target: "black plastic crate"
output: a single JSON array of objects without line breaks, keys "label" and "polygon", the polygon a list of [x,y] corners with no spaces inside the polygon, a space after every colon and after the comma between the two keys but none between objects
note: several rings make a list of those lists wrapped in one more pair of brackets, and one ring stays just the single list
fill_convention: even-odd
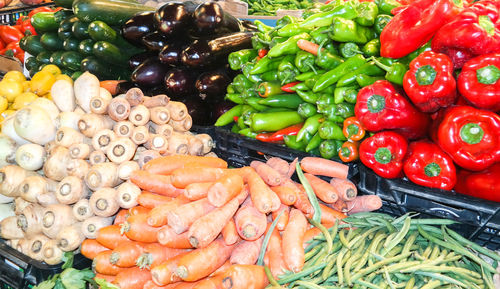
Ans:
[{"label": "black plastic crate", "polygon": [[421,217],[442,218],[446,218],[458,221],[461,223],[449,226],[465,237],[483,246],[485,246],[493,250],[500,250],[500,203],[489,201],[476,198],[450,191],[428,188],[421,186],[415,184],[406,179],[387,179],[380,177],[360,163],[359,168],[359,179],[358,188],[362,193],[378,195],[383,201],[382,212],[397,216],[410,212],[420,213]]},{"label": "black plastic crate", "polygon": [[14,25],[17,20],[21,17],[29,14],[30,11],[35,9],[36,8],[44,6],[54,6],[54,3],[50,2],[46,3],[43,3],[38,5],[28,6],[11,6],[13,7],[7,6],[0,10],[0,25],[4,25],[5,24],[10,25]]},{"label": "black plastic crate", "polygon": [[[6,288],[21,289],[30,288],[45,280],[52,275],[61,272],[62,265],[48,265],[42,262],[32,259],[13,248],[9,246],[2,240],[0,243],[0,288]],[[80,269],[89,268],[92,261],[77,253],[74,258],[73,268]]]}]

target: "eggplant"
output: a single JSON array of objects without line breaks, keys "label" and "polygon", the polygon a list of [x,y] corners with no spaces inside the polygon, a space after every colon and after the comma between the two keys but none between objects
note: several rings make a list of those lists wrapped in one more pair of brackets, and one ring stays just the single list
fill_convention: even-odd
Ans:
[{"label": "eggplant", "polygon": [[130,57],[129,60],[128,65],[131,70],[135,70],[139,65],[148,59],[157,57],[157,54],[154,52],[150,51],[146,51],[138,54],[136,54]]},{"label": "eggplant", "polygon": [[191,2],[183,3],[169,2],[158,9],[154,16],[155,22],[159,30],[166,36],[170,36],[175,35],[181,33],[189,28],[192,23],[193,16],[192,14],[196,8],[196,4]]},{"label": "eggplant", "polygon": [[146,35],[155,31],[155,20],[154,22],[155,15],[155,11],[145,12],[137,14],[126,22],[122,27],[121,31],[124,38],[130,42],[138,45],[142,44],[141,39]]},{"label": "eggplant", "polygon": [[227,62],[227,56],[232,52],[252,47],[251,40],[253,33],[251,32],[237,32],[206,41],[208,40],[196,40],[182,52],[181,60],[184,65],[195,68],[206,67],[222,62]]},{"label": "eggplant", "polygon": [[244,29],[244,31],[257,32],[258,32],[258,28],[257,27],[254,23],[254,22],[248,20],[245,20],[241,21],[242,26]]},{"label": "eggplant", "polygon": [[181,65],[181,55],[182,51],[186,48],[188,44],[184,42],[171,41],[165,45],[161,50],[158,56],[160,61],[161,62],[169,65],[176,66]]},{"label": "eggplant", "polygon": [[230,84],[232,80],[227,74],[220,70],[215,70],[217,71],[213,71],[202,73],[198,78],[195,85],[199,92],[201,97],[210,98],[220,96],[224,97],[226,93],[226,87]]},{"label": "eggplant", "polygon": [[167,37],[161,33],[157,31],[156,31],[146,35],[142,38],[142,43],[146,46],[148,50],[156,51],[160,51],[168,42],[169,41]]},{"label": "eggplant", "polygon": [[196,93],[195,83],[198,76],[192,71],[186,68],[173,68],[166,73],[165,80],[165,86],[167,93],[167,95],[172,96],[180,96],[178,97],[186,96],[191,94]]},{"label": "eggplant", "polygon": [[230,14],[224,11],[220,5],[216,2],[210,1],[211,2],[206,2],[198,6],[194,12],[194,22],[199,32],[211,34],[224,32],[237,32],[243,30],[241,24],[239,20]]},{"label": "eggplant", "polygon": [[123,82],[119,82],[117,85],[117,95],[121,94],[125,94],[128,90],[132,88],[137,87],[135,83],[130,81],[125,81]]},{"label": "eggplant", "polygon": [[186,106],[189,114],[192,118],[193,124],[198,125],[208,125],[213,124],[212,110],[212,106],[208,103],[204,101],[200,100],[200,98],[196,95],[191,95],[183,97],[172,98],[172,100],[179,101],[183,102]]},{"label": "eggplant", "polygon": [[167,93],[165,88],[163,84],[159,85],[161,86],[152,87],[154,88],[149,88],[145,90],[143,90],[144,95],[149,96],[154,96],[162,94],[166,94]]},{"label": "eggplant", "polygon": [[232,102],[225,100],[217,103],[216,103],[211,111],[212,111],[212,118],[210,124],[211,124],[215,123],[218,118],[233,107],[236,105]]},{"label": "eggplant", "polygon": [[131,80],[137,85],[141,87],[153,87],[158,86],[162,84],[166,74],[169,69],[169,67],[160,63],[157,59],[147,59],[140,65],[136,68],[132,74]]}]

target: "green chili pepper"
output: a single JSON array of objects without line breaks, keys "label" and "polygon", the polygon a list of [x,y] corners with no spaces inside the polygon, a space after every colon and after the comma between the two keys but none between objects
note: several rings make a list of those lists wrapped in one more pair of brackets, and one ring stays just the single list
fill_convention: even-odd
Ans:
[{"label": "green chili pepper", "polygon": [[290,23],[286,25],[278,30],[277,31],[278,36],[284,37],[288,37],[296,35],[308,31],[308,29],[303,28],[299,27],[299,24],[297,23]]},{"label": "green chili pepper", "polygon": [[335,114],[345,119],[346,118],[353,116],[354,116],[354,104],[346,103],[345,102],[343,103],[335,104]]},{"label": "green chili pepper", "polygon": [[359,24],[364,26],[368,26],[370,27],[374,25],[375,21],[376,18],[379,12],[378,5],[372,2],[361,2],[357,7],[358,16],[354,20]]},{"label": "green chili pepper", "polygon": [[243,129],[237,132],[241,135],[251,138],[255,138],[257,135],[257,133],[253,132],[250,128],[247,128]]},{"label": "green chili pepper", "polygon": [[234,117],[240,117],[243,110],[243,105],[239,104],[241,105],[237,105],[230,109],[219,117],[215,123],[214,126],[224,126],[234,122]]},{"label": "green chili pepper", "polygon": [[260,49],[265,48],[268,46],[262,42],[266,42],[257,35],[254,35],[251,40],[252,46],[252,48],[256,50]]},{"label": "green chili pepper", "polygon": [[244,103],[244,99],[241,93],[230,93],[226,94],[225,98],[237,104],[242,104]]},{"label": "green chili pepper", "polygon": [[242,71],[243,75],[249,80],[254,83],[258,83],[258,82],[262,81],[262,80],[258,74],[252,74],[251,71],[253,70],[256,65],[255,63],[249,62],[243,66]]},{"label": "green chili pepper", "polygon": [[302,102],[303,104],[303,101],[301,97],[300,97],[296,94],[282,94],[278,95],[274,95],[266,98],[260,99],[258,103],[264,105],[272,107],[280,107],[284,108],[297,109]]},{"label": "green chili pepper", "polygon": [[313,88],[313,92],[318,92],[334,84],[345,74],[358,68],[366,62],[365,58],[359,54],[347,59],[345,62],[344,62],[335,68],[321,75],[321,76],[316,83]]},{"label": "green chili pepper", "polygon": [[379,14],[375,19],[374,28],[376,33],[380,35],[382,32],[382,31],[387,24],[392,18],[392,16],[384,14]]},{"label": "green chili pepper", "polygon": [[310,78],[315,76],[316,75],[320,75],[324,73],[326,71],[324,70],[316,70],[316,72],[313,71],[300,74],[296,76],[296,79],[299,81],[304,81]]},{"label": "green chili pepper", "polygon": [[298,142],[297,139],[296,135],[284,135],[283,138],[285,145],[290,148],[297,150],[304,151],[306,146],[307,146],[307,141],[305,140]]},{"label": "green chili pepper", "polygon": [[321,94],[316,103],[319,112],[323,112],[326,107],[327,106],[333,104],[334,104],[335,100],[333,94],[324,93],[322,94]]},{"label": "green chili pepper", "polygon": [[300,104],[297,110],[297,111],[301,117],[306,118],[308,118],[316,114],[317,110],[316,106],[313,104],[305,102],[304,102]]},{"label": "green chili pepper", "polygon": [[367,56],[378,56],[380,53],[380,40],[377,38],[371,40],[364,45],[362,49],[364,55]]},{"label": "green chili pepper", "polygon": [[232,84],[231,84],[227,86],[226,91],[229,94],[233,93],[237,93],[237,91],[234,85]]},{"label": "green chili pepper", "polygon": [[364,74],[360,74],[356,76],[356,81],[360,87],[364,87],[372,84],[376,82],[378,80],[382,80],[386,78],[382,76],[371,76]]},{"label": "green chili pepper", "polygon": [[249,73],[253,75],[260,74],[277,69],[280,63],[284,58],[283,57],[275,58],[271,58],[267,55],[262,58],[255,64]]},{"label": "green chili pepper", "polygon": [[261,21],[260,20],[256,20],[253,22],[255,26],[256,26],[258,31],[264,33],[271,31],[274,28],[265,24]]},{"label": "green chili pepper", "polygon": [[238,74],[234,79],[232,83],[233,86],[236,91],[241,92],[242,92],[250,88],[255,84],[249,80],[246,76],[242,74]]},{"label": "green chili pepper", "polygon": [[375,33],[372,29],[358,24],[352,20],[341,18],[335,18],[333,21],[331,33],[330,31],[329,36],[332,40],[340,42],[353,42],[363,44],[376,37]]},{"label": "green chili pepper", "polygon": [[337,55],[339,55],[339,51],[335,43],[333,42],[328,41],[324,46],[324,49],[332,54]]},{"label": "green chili pepper", "polygon": [[302,90],[308,90],[310,89],[306,84],[305,82],[300,82],[302,83],[299,83],[292,87],[291,90],[295,91]]},{"label": "green chili pepper", "polygon": [[252,130],[256,132],[267,131],[277,131],[286,127],[296,124],[301,123],[304,119],[295,111],[280,111],[282,112],[260,113],[256,113],[252,114],[251,119],[251,126]]},{"label": "green chili pepper", "polygon": [[402,86],[403,84],[403,79],[405,74],[408,69],[404,64],[397,62],[396,62],[390,66],[385,65],[377,60],[378,59],[373,59],[374,63],[381,68],[387,72],[385,76],[385,79],[389,81]]},{"label": "green chili pepper", "polygon": [[356,100],[358,91],[358,87],[356,86],[348,86],[344,87],[340,87],[336,88],[334,94],[335,104],[341,103],[344,101],[346,101],[350,103],[356,103]]},{"label": "green chili pepper", "polygon": [[315,64],[322,68],[329,70],[334,68],[338,66],[344,62],[344,60],[337,55],[331,53],[322,49],[322,47],[325,42],[324,42],[320,44],[318,53]]},{"label": "green chili pepper", "polygon": [[280,43],[276,45],[269,50],[268,55],[270,57],[278,57],[283,55],[292,54],[296,54],[300,49],[297,45],[298,40],[303,39],[308,40],[310,39],[310,35],[306,33],[303,33],[296,35],[289,38],[289,39],[282,43]]},{"label": "green chili pepper", "polygon": [[310,32],[310,35],[312,39],[315,43],[320,44],[324,42],[329,40],[328,34],[329,28],[328,26],[323,26],[325,27],[320,27]]},{"label": "green chili pepper", "polygon": [[337,156],[342,144],[342,141],[334,140],[325,140],[323,141],[322,141],[319,147],[320,154],[323,158],[327,159],[331,159]]},{"label": "green chili pepper", "polygon": [[312,54],[308,52],[304,51],[300,50],[302,51],[297,52],[294,63],[298,70],[303,73],[313,70],[314,71],[315,70],[314,65],[316,57]]},{"label": "green chili pepper", "polygon": [[311,29],[315,27],[319,27],[330,26],[335,18],[340,17],[344,19],[353,19],[357,17],[357,11],[350,2],[340,5],[336,7],[330,11],[327,11],[313,15],[304,20],[300,25],[301,28]]},{"label": "green chili pepper", "polygon": [[307,133],[313,135],[317,132],[320,125],[320,121],[323,117],[323,115],[319,114],[315,114],[315,115],[308,118],[306,120],[303,126],[297,134],[297,140],[300,141],[305,137]]},{"label": "green chili pepper", "polygon": [[346,58],[349,58],[357,54],[361,54],[363,53],[357,44],[352,42],[346,42],[348,43],[343,43],[339,45],[339,51],[342,56]]},{"label": "green chili pepper", "polygon": [[228,62],[232,70],[240,70],[244,64],[252,60],[256,57],[257,57],[257,50],[255,49],[243,49],[245,50],[236,51],[229,54],[228,58]]},{"label": "green chili pepper", "polygon": [[268,107],[264,105],[258,103],[262,99],[259,97],[248,97],[245,99],[245,103],[249,105],[258,111],[263,111],[267,109]]},{"label": "green chili pepper", "polygon": [[334,104],[330,104],[325,106],[322,111],[323,114],[328,121],[336,123],[343,123],[343,122],[345,118],[342,117],[337,114],[336,108]]},{"label": "green chili pepper", "polygon": [[286,15],[276,21],[276,29],[282,28],[283,27],[288,24],[293,23],[294,23],[298,20],[294,17],[289,15]]},{"label": "green chili pepper", "polygon": [[231,128],[231,132],[236,133],[240,132],[238,131],[241,130],[237,124],[233,124]]},{"label": "green chili pepper", "polygon": [[320,133],[316,132],[306,146],[305,149],[306,152],[310,152],[313,150],[318,148],[323,140],[322,139],[319,135],[319,134]]},{"label": "green chili pepper", "polygon": [[415,58],[423,52],[432,50],[431,45],[431,41],[428,42],[415,51],[406,56],[401,59],[400,58],[400,62],[404,62],[407,64],[408,64]]},{"label": "green chili pepper", "polygon": [[378,0],[377,4],[379,9],[380,13],[389,14],[391,14],[392,9],[393,9],[402,5],[401,4],[395,0]]},{"label": "green chili pepper", "polygon": [[371,63],[365,63],[355,70],[351,72],[347,73],[339,79],[336,85],[337,88],[342,87],[348,86],[354,84],[356,81],[356,76],[360,74],[365,74],[371,76],[377,76],[384,75],[384,70],[383,70],[373,63],[369,62]]},{"label": "green chili pepper", "polygon": [[282,93],[281,86],[281,84],[277,82],[263,82],[258,85],[257,91],[260,97],[268,97],[273,95],[277,95]]},{"label": "green chili pepper", "polygon": [[278,78],[280,82],[281,80],[281,85],[292,82],[295,80],[296,75],[300,74],[299,73],[298,69],[294,66],[293,61],[288,60],[290,59],[284,58],[281,62],[278,67]]},{"label": "green chili pepper", "polygon": [[317,94],[311,91],[305,91],[297,90],[296,93],[301,97],[303,101],[310,103],[315,104],[319,96],[319,94]]},{"label": "green chili pepper", "polygon": [[346,140],[345,136],[343,135],[342,128],[334,122],[332,121],[327,120],[323,122],[319,126],[318,130],[319,134],[322,139],[331,139],[342,140]]},{"label": "green chili pepper", "polygon": [[288,38],[289,37],[284,37],[276,36],[274,37],[273,37],[269,44],[269,48],[271,48],[277,45],[277,44],[285,42]]},{"label": "green chili pepper", "polygon": [[315,76],[314,76],[308,79],[304,82],[308,90],[312,89],[317,81],[321,76],[322,75],[317,75]]},{"label": "green chili pepper", "polygon": [[273,70],[275,71],[269,71],[262,74],[261,75],[261,80],[269,82],[278,81],[278,75],[277,71]]}]

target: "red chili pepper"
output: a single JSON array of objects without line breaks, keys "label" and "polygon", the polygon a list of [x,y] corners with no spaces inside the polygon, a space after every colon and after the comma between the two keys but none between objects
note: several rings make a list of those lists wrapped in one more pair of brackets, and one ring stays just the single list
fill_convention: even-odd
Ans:
[{"label": "red chili pepper", "polygon": [[297,135],[300,130],[303,126],[303,122],[299,124],[293,125],[282,129],[277,131],[273,133],[262,133],[258,134],[256,138],[264,142],[279,142],[283,141],[283,137],[286,135]]},{"label": "red chili pepper", "polygon": [[274,133],[273,132],[269,132],[267,133],[260,133],[256,135],[256,139],[263,142],[278,142],[281,140],[276,140],[273,136]]},{"label": "red chili pepper", "polygon": [[263,58],[258,56],[254,59],[256,59],[256,62],[260,61],[261,58]]},{"label": "red chili pepper", "polygon": [[472,172],[464,170],[460,170],[457,177],[458,180],[454,190],[460,193],[496,202],[500,202],[500,182],[498,181],[500,178],[500,163],[496,163],[487,169],[483,171],[479,172]]},{"label": "red chili pepper", "polygon": [[411,61],[409,69],[404,75],[403,86],[406,93],[415,106],[424,112],[434,112],[442,107],[446,107],[454,103],[456,98],[456,82],[453,73],[453,64],[450,58],[444,54],[431,51],[426,51],[421,54]]},{"label": "red chili pepper", "polygon": [[404,161],[404,171],[406,176],[413,182],[419,185],[447,190],[451,190],[455,185],[457,179],[455,166],[452,159],[437,145],[428,141],[419,141],[409,144],[407,155]]},{"label": "red chili pepper", "polygon": [[238,122],[239,118],[238,116],[234,116],[233,118],[234,122]]},{"label": "red chili pepper", "polygon": [[463,96],[476,107],[496,111],[500,111],[500,53],[493,53],[480,56],[472,59],[464,65],[461,72],[458,77],[458,89]]},{"label": "red chili pepper", "polygon": [[338,153],[339,154],[339,158],[344,162],[351,162],[356,160],[359,159],[359,142],[356,142],[346,141],[341,147]]},{"label": "red chili pepper", "polygon": [[35,14],[41,12],[53,12],[53,11],[50,7],[46,6],[42,6],[44,7],[40,7],[36,8],[29,12],[28,17],[30,18]]},{"label": "red chili pepper", "polygon": [[364,140],[359,147],[359,156],[362,163],[373,170],[378,175],[385,178],[396,178],[402,176],[403,163],[403,159],[406,153],[408,144],[405,137],[395,132],[389,131],[385,131],[376,134]]},{"label": "red chili pepper", "polygon": [[372,132],[376,132],[384,130],[393,130],[410,139],[417,139],[426,135],[430,124],[430,116],[419,111],[401,94],[397,90],[388,80],[379,80],[373,84],[363,88],[358,92],[357,101],[355,107],[355,116],[361,123],[365,129]]},{"label": "red chili pepper", "polygon": [[415,0],[408,5],[403,11],[393,17],[391,21],[387,24],[380,35],[381,47],[381,56],[392,58],[401,58],[416,50],[431,39],[436,31],[461,11],[462,7],[457,6],[453,0]]},{"label": "red chili pepper", "polygon": [[483,170],[495,163],[500,161],[500,116],[493,112],[474,108],[470,106],[456,106],[447,109],[443,114],[443,117],[436,131],[437,143],[446,153],[448,153],[455,163],[463,168],[474,171],[478,171]]},{"label": "red chili pepper", "polygon": [[261,48],[261,49],[258,50],[258,57],[262,58],[267,55],[267,54],[269,50]]},{"label": "red chili pepper", "polygon": [[[37,35],[37,34],[34,28],[31,23],[31,20],[29,19],[25,19],[21,24],[21,30],[24,35]],[[27,32],[28,31],[30,32]]]},{"label": "red chili pepper", "polygon": [[294,93],[295,91],[290,88],[292,88],[296,85],[302,82],[300,81],[295,81],[297,82],[293,82],[286,84],[281,87],[281,90],[288,93]]},{"label": "red chili pepper", "polygon": [[17,42],[24,36],[22,32],[13,26],[1,25],[0,26],[0,38],[6,43]]},{"label": "red chili pepper", "polygon": [[475,3],[464,10],[450,22],[439,29],[432,40],[431,46],[433,51],[440,52],[448,55],[452,60],[454,64],[454,69],[459,69],[470,59],[480,55],[497,52],[500,52],[500,5],[492,1],[484,0]]}]

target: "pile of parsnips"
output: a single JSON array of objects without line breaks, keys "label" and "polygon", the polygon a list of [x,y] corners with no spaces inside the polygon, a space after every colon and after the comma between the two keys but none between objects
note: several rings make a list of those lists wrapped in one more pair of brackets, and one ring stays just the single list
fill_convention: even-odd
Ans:
[{"label": "pile of parsnips", "polygon": [[85,73],[74,82],[64,79],[56,81],[51,88],[52,100],[40,97],[4,120],[0,139],[0,194],[2,203],[13,202],[15,214],[0,221],[0,237],[7,240],[8,244],[32,258],[51,264],[60,263],[64,252],[77,250],[84,238],[93,238],[100,228],[111,224],[114,216],[122,208],[130,208],[137,205],[136,201],[141,189],[127,180],[132,172],[139,169],[146,162],[161,155],[180,154],[209,155],[214,143],[208,134],[193,135],[189,132],[192,122],[184,103],[172,101],[165,95],[147,97],[138,89],[131,89],[125,94],[114,97],[100,85],[99,80],[91,73]]}]

